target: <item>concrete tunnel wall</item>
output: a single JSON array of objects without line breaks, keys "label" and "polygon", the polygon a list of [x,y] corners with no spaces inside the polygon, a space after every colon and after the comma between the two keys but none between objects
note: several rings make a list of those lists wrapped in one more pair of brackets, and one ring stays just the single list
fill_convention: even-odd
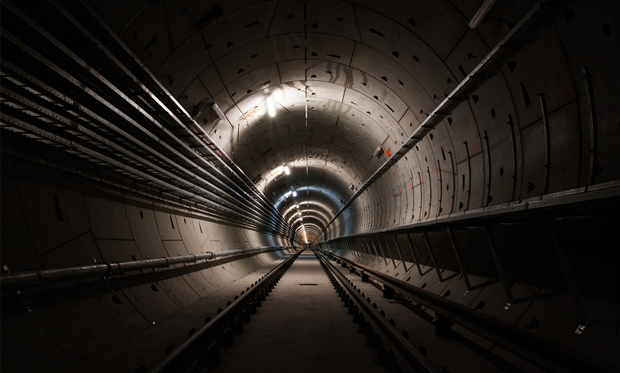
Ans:
[{"label": "concrete tunnel wall", "polygon": [[[91,0],[90,4],[212,138],[283,212],[293,203],[282,196],[289,190],[300,190],[316,213],[308,212],[319,230],[387,157],[370,157],[379,144],[393,152],[523,16],[535,1],[507,1],[475,30],[467,25],[483,1],[440,0],[431,2],[397,1],[308,2],[305,22],[303,1],[230,1],[220,4],[225,15],[221,22],[194,27],[212,11],[213,1],[105,1]],[[546,14],[532,27],[541,30],[474,93],[328,227],[321,240],[431,219],[439,216],[540,198],[545,194],[619,181],[618,152],[618,2],[612,1],[593,3],[583,0],[572,2],[564,11]],[[93,259],[109,261],[211,251],[260,245],[288,245],[287,239],[238,228],[53,169],[3,154],[2,181],[2,262],[13,271],[90,263]],[[3,323],[3,334],[21,335],[19,343],[3,339],[4,360],[13,358],[26,369],[50,369],[59,361],[70,361],[142,330],[159,319],[278,257],[272,253],[226,263],[188,275],[177,272],[162,280],[148,273],[149,281],[109,280],[109,285],[87,281],[56,285],[51,290],[24,294],[24,301],[47,305],[28,314],[18,297],[10,301],[11,323]],[[561,276],[549,255],[548,241],[534,242],[544,235],[502,228],[500,243],[509,252],[514,291],[526,299],[542,294],[531,302],[514,305],[508,313],[502,313],[503,296],[479,230],[457,232],[459,246],[465,251],[474,283],[485,285],[463,298],[463,283],[455,278],[439,287],[425,250],[420,250],[425,276],[421,278],[390,269],[389,264],[378,267],[410,282],[476,308],[484,300],[481,310],[525,327],[535,317],[540,325],[531,331],[564,342],[573,343],[574,320],[569,312],[555,312],[573,307],[564,292],[554,297]],[[583,234],[572,240],[588,264],[582,280],[596,290],[596,282],[614,283],[617,257],[602,249],[609,245],[614,228],[605,225],[595,244]],[[591,354],[613,360],[616,325],[584,336],[575,346],[592,343]],[[601,319],[615,319],[617,290],[586,298]],[[442,235],[430,233],[446,278],[457,271],[452,249]],[[596,104],[595,161],[590,171],[591,144],[588,101],[582,71],[584,64],[590,70],[592,100]],[[246,117],[256,106],[264,110],[263,96],[280,89],[284,96],[275,121],[259,113]],[[545,167],[544,125],[538,94],[544,95],[548,117],[550,164]],[[8,351],[35,344],[41,358],[25,359]],[[308,87],[310,132],[308,140],[299,138],[304,134],[304,88]],[[272,171],[283,164],[292,165],[291,177],[274,180]],[[228,119],[221,122],[207,104],[216,101]],[[304,21],[307,25],[308,42],[304,42]],[[77,168],[91,169],[88,164],[78,162]],[[567,231],[581,220],[562,227]],[[416,248],[425,244],[415,237]],[[547,169],[550,181],[544,189]],[[585,225],[597,229],[595,221]]]},{"label": "concrete tunnel wall", "polygon": [[[76,167],[72,173],[4,154],[2,158],[2,252],[1,263],[14,272],[36,269],[59,268],[91,264],[95,261],[118,262],[264,246],[290,246],[289,239],[224,224],[191,211],[182,209],[81,177],[77,173],[93,171],[90,162],[63,162]],[[240,258],[218,259],[201,264],[176,265],[154,271],[145,270],[102,280],[98,278],[70,281],[23,290],[21,296],[2,292],[2,367],[8,371],[52,371],[60,365],[86,356],[102,346],[109,347],[155,325],[164,318],[282,256],[286,252],[263,253]],[[23,150],[29,145],[9,134],[2,134],[3,150],[17,146]],[[113,180],[119,176],[104,172],[99,175],[103,179]]]},{"label": "concrete tunnel wall", "polygon": [[[393,153],[447,95],[523,17],[536,1],[507,2],[496,7],[475,30],[467,25],[482,1],[438,1],[430,3],[357,1],[309,2],[293,1],[225,2],[218,22],[208,21],[214,3],[190,2],[118,3],[90,1],[98,13],[241,168],[278,205],[289,206],[283,196],[287,190],[301,190],[307,201],[318,200],[328,207],[319,211],[328,215],[338,211],[354,192],[388,156],[371,157],[378,145]],[[563,10],[546,13],[530,28],[538,30],[463,103],[329,226],[323,239],[415,222],[445,215],[536,198],[543,195],[618,180],[618,79],[617,20],[618,4],[612,1],[598,2],[596,8],[588,1],[573,1]],[[596,104],[595,161],[590,171],[591,141],[588,100],[581,66],[589,68],[592,101]],[[265,95],[278,91],[282,97],[274,121],[263,114]],[[544,97],[548,123],[550,165],[546,165],[545,127],[539,95]],[[273,169],[289,164],[292,175],[273,182]],[[221,122],[205,103],[216,102],[228,118]],[[309,131],[306,139],[303,112],[307,88]]]}]

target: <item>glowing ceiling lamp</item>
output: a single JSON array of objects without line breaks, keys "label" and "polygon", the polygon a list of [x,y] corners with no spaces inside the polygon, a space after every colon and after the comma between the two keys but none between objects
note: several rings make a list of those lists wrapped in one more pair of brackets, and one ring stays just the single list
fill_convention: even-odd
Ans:
[{"label": "glowing ceiling lamp", "polygon": [[283,169],[285,174],[288,175],[290,175],[290,169],[288,167],[284,167]]},{"label": "glowing ceiling lamp", "polygon": [[267,98],[267,102],[268,112],[271,117],[274,117],[275,115],[275,105],[273,97],[269,96]]},{"label": "glowing ceiling lamp", "polygon": [[295,191],[292,192],[293,197],[296,197],[297,196],[297,192]]},{"label": "glowing ceiling lamp", "polygon": [[226,118],[224,114],[216,103],[212,103],[211,107],[212,107],[213,110],[218,116],[222,121],[226,121]]}]

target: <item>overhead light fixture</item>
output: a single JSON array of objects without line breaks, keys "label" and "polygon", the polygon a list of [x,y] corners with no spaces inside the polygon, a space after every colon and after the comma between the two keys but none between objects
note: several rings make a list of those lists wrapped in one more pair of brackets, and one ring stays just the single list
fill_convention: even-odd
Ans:
[{"label": "overhead light fixture", "polygon": [[274,117],[275,115],[275,106],[274,102],[273,97],[269,96],[267,98],[267,102],[268,112],[271,117]]},{"label": "overhead light fixture", "polygon": [[375,151],[373,154],[373,157],[380,157],[382,155],[383,151],[382,147],[380,145]]},{"label": "overhead light fixture", "polygon": [[296,197],[297,196],[297,192],[295,191],[292,192],[293,197]]},{"label": "overhead light fixture", "polygon": [[472,29],[476,29],[484,19],[496,2],[496,0],[485,0],[478,10],[472,18],[468,26]]},{"label": "overhead light fixture", "polygon": [[218,103],[213,103],[211,106],[213,110],[218,116],[222,121],[226,121],[226,117],[217,104]]},{"label": "overhead light fixture", "polygon": [[373,157],[377,157],[378,158],[385,153],[388,158],[391,157],[391,153],[386,149],[382,146],[379,146],[375,151],[373,154]]},{"label": "overhead light fixture", "polygon": [[284,167],[284,172],[286,175],[290,175],[290,169],[288,167]]}]

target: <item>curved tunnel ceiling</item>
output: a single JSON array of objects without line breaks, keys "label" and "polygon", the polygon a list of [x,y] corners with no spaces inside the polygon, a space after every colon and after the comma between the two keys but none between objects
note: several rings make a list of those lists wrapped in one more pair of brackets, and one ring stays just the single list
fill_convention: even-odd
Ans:
[{"label": "curved tunnel ceiling", "polygon": [[[421,123],[527,12],[535,1],[506,1],[497,3],[476,30],[468,24],[484,0],[468,1],[279,1],[242,1],[122,2],[92,1],[92,6],[197,121],[274,203],[287,220],[291,205],[305,203],[314,205],[307,215],[316,222],[314,236],[388,157],[387,152],[395,152]],[[540,34],[510,61],[440,124],[338,219],[349,222],[328,228],[328,236],[332,237],[354,231],[369,230],[566,190],[587,184],[584,168],[588,157],[575,151],[586,144],[579,133],[566,135],[556,133],[569,122],[579,123],[578,97],[584,94],[576,88],[574,70],[567,58],[577,50],[593,51],[608,42],[597,35],[589,45],[576,45],[563,34],[569,21],[543,19]],[[546,176],[541,158],[541,111],[536,94],[544,92],[549,119],[555,173]],[[617,160],[608,160],[597,182],[617,179]],[[275,117],[268,116],[267,97],[275,98]],[[224,121],[210,108],[215,102],[226,116]],[[413,206],[395,200],[402,194],[413,201]],[[541,61],[540,50],[543,46],[548,52]],[[609,98],[598,104],[613,107]],[[380,145],[386,152],[372,156]]]}]

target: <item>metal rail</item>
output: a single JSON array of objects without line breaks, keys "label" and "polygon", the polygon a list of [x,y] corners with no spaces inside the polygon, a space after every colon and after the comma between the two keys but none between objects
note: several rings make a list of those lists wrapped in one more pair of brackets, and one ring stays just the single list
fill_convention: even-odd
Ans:
[{"label": "metal rail", "polygon": [[265,246],[255,248],[230,250],[217,252],[209,252],[201,254],[170,257],[165,257],[154,259],[139,260],[128,262],[107,262],[91,265],[49,269],[25,271],[5,274],[0,275],[0,288],[3,290],[14,289],[22,289],[33,286],[100,276],[119,275],[132,271],[165,267],[177,264],[190,263],[195,263],[200,260],[206,260],[238,256],[290,249],[295,249],[295,247]]},{"label": "metal rail", "polygon": [[593,210],[592,205],[599,203],[608,210],[618,212],[618,205],[617,200],[620,195],[620,181],[612,182],[545,195],[540,199],[489,207],[430,218],[424,221],[365,232],[350,234],[321,242],[326,243],[342,239],[358,237],[369,237],[373,235],[391,233],[399,233],[413,230],[432,229],[445,230],[445,226],[451,224],[469,226],[479,226],[483,222],[496,223],[503,219],[517,221],[521,218],[543,217],[548,215],[555,216],[569,216],[573,214],[580,215],[582,210],[587,212]]},{"label": "metal rail", "polygon": [[343,212],[369,187],[412,149],[446,117],[462,103],[467,101],[469,95],[483,83],[499,66],[496,62],[507,54],[513,53],[517,48],[519,39],[533,22],[537,20],[547,9],[559,7],[559,1],[539,0],[511,30],[439,105],[432,112],[409,137],[399,149],[367,179],[326,225],[317,238],[321,236],[332,222]]},{"label": "metal rail", "polygon": [[341,284],[346,288],[348,292],[364,310],[369,315],[370,315],[383,331],[392,341],[402,354],[406,357],[408,361],[423,372],[432,373],[440,373],[441,371],[434,365],[415,347],[376,309],[370,305],[368,301],[361,296],[352,286],[337,268],[335,267],[319,253],[315,252],[316,257],[318,258],[324,268],[336,277]]},{"label": "metal rail", "polygon": [[303,250],[292,255],[277,266],[264,276],[237,299],[219,313],[211,320],[193,334],[148,370],[147,373],[180,372],[184,372],[192,366],[199,359],[205,348],[214,342],[222,331],[237,317],[239,313],[253,301],[266,286],[273,285],[275,280],[280,277],[292,264],[296,260]]},{"label": "metal rail", "polygon": [[547,339],[533,334],[505,322],[471,309],[463,305],[407,283],[341,256],[327,251],[326,254],[346,263],[351,266],[359,269],[362,273],[377,279],[386,286],[420,303],[445,318],[498,345],[517,356],[546,371],[551,372],[579,371],[584,372],[604,372],[608,373],[618,371],[613,368],[569,348]]}]

